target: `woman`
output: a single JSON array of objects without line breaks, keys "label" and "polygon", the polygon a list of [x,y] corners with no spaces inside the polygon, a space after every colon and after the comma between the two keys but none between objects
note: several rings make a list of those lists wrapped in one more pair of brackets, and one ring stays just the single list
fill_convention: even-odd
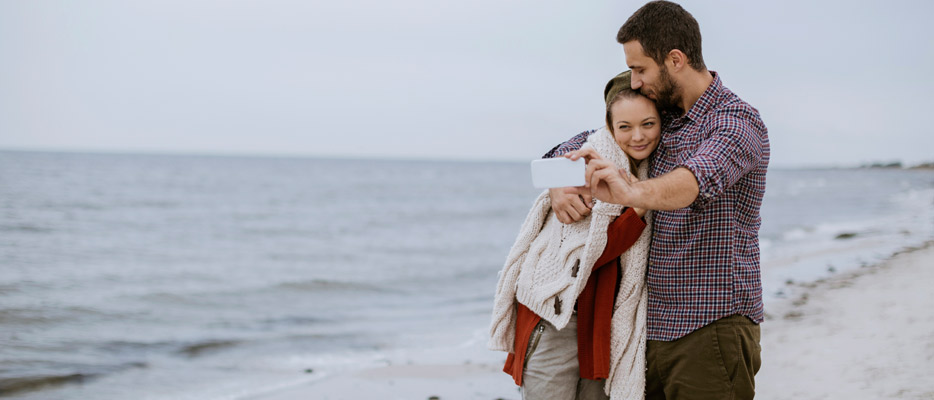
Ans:
[{"label": "woman", "polygon": [[[644,397],[646,292],[644,282],[650,232],[650,216],[643,210],[596,201],[589,216],[573,224],[562,224],[551,212],[550,199],[546,190],[536,201],[527,217],[500,273],[491,328],[490,349],[510,352],[504,369],[520,385],[525,399],[606,399],[640,399]],[[630,88],[630,71],[612,78],[605,88],[607,126],[590,135],[585,145],[594,148],[602,157],[601,163],[611,162],[621,169],[636,172],[641,180],[647,177],[647,159],[659,144],[661,121],[654,102]]]}]

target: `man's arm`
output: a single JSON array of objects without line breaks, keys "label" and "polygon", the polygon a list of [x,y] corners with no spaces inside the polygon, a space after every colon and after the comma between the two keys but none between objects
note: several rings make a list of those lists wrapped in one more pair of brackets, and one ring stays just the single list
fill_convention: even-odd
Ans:
[{"label": "man's arm", "polygon": [[553,147],[550,151],[545,154],[542,158],[553,158],[563,156],[568,153],[580,149],[590,135],[596,131],[596,129],[593,130],[585,131],[574,136],[567,141]]},{"label": "man's arm", "polygon": [[700,190],[696,199],[690,206],[695,209],[702,209],[738,182],[751,171],[757,168],[763,160],[767,160],[768,144],[767,131],[756,110],[748,106],[724,108],[711,116],[711,122],[713,134],[702,142],[695,153],[678,167],[690,170],[695,177]]},{"label": "man's arm", "polygon": [[591,149],[578,150],[565,155],[573,160],[585,157],[588,163],[585,187],[564,189],[567,194],[579,194],[589,191],[599,200],[635,207],[659,210],[672,210],[690,206],[696,209],[701,209],[739,181],[747,173],[758,166],[767,151],[768,143],[765,128],[756,114],[744,108],[722,110],[713,116],[713,134],[702,142],[698,149],[689,159],[667,174],[642,182],[631,183],[624,171],[619,170],[611,163],[604,160]]},{"label": "man's arm", "polygon": [[571,152],[566,156],[574,161],[582,157],[587,159],[586,183],[585,187],[569,188],[562,188],[564,192],[570,195],[590,193],[596,198],[606,202],[625,205],[634,208],[658,210],[673,210],[685,207],[693,203],[699,192],[699,187],[693,173],[686,168],[678,168],[664,175],[644,181],[638,181],[624,170],[617,169],[615,164],[602,158],[598,153],[590,148]]},{"label": "man's arm", "polygon": [[629,203],[621,203],[632,207],[656,210],[674,210],[690,206],[696,199],[699,192],[699,186],[693,173],[686,168],[681,167],[661,176],[632,184],[633,195]]}]

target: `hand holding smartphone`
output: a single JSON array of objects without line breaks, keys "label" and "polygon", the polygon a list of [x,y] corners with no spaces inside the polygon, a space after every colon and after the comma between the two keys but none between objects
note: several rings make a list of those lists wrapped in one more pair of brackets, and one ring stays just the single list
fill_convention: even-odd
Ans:
[{"label": "hand holding smartphone", "polygon": [[575,186],[583,186],[585,183],[585,178],[586,166],[585,161],[582,157],[576,161],[571,161],[569,158],[559,157],[555,158],[534,160],[531,163],[531,169],[533,186],[537,188],[551,188]]}]

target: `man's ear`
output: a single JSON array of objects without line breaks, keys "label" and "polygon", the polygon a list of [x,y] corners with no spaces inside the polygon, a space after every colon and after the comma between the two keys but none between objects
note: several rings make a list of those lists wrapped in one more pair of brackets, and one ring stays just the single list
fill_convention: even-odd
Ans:
[{"label": "man's ear", "polygon": [[670,69],[674,72],[678,72],[688,65],[688,60],[685,54],[680,50],[676,49],[672,49],[668,54],[666,58],[666,62],[669,69]]}]

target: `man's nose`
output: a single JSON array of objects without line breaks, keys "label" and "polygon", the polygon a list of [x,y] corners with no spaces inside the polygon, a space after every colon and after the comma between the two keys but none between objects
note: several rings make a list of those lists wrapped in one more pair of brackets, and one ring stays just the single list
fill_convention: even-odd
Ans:
[{"label": "man's nose", "polygon": [[641,87],[643,83],[642,84],[641,78],[636,77],[638,76],[633,75],[632,77],[631,75],[631,89],[636,90],[637,90]]}]

